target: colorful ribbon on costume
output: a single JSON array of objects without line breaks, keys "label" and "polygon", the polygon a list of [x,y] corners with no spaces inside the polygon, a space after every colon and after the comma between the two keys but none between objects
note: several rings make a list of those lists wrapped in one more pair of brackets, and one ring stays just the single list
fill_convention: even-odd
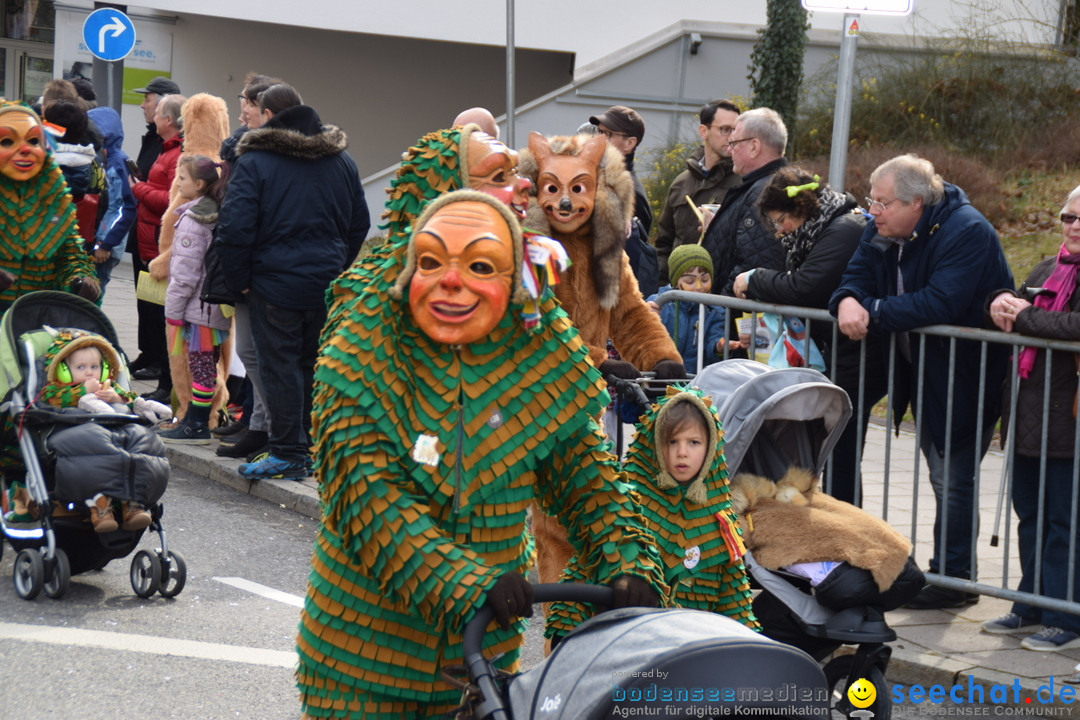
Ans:
[{"label": "colorful ribbon on costume", "polygon": [[522,314],[522,319],[527,330],[536,331],[541,317],[539,301],[549,288],[559,283],[559,273],[564,272],[569,268],[571,263],[564,247],[557,241],[551,238],[526,231],[522,267],[522,284],[530,299],[525,302]]}]

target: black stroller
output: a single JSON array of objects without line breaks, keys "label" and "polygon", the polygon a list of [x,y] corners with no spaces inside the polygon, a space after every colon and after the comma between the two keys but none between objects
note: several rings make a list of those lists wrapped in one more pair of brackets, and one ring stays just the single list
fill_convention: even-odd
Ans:
[{"label": "black stroller", "polygon": [[[716,718],[739,714],[773,717],[826,717],[828,713],[828,687],[818,663],[797,648],[771,640],[724,616],[699,610],[628,608],[606,612],[589,619],[565,637],[543,662],[518,676],[497,675],[481,652],[484,631],[494,615],[486,605],[466,625],[463,638],[464,658],[470,682],[466,704],[474,720],[572,719],[583,720],[636,716],[675,718]],[[535,586],[535,603],[561,600],[611,605],[611,588],[590,585],[552,584]]]},{"label": "black stroller", "polygon": [[[791,467],[804,468],[820,478],[828,457],[852,412],[848,395],[819,372],[808,368],[775,369],[754,361],[733,358],[704,368],[693,383],[711,396],[725,431],[725,454],[730,478],[741,472],[760,476],[777,483]],[[842,645],[856,645],[855,653],[834,655],[824,666],[833,710],[846,716],[856,709],[845,694],[853,682],[863,677],[874,684],[878,698],[869,709],[878,719],[891,716],[884,677],[892,650],[886,643],[896,640],[896,633],[884,622],[883,609],[894,609],[923,586],[922,574],[910,559],[890,590],[880,595],[874,586],[875,604],[852,605],[851,596],[839,598],[849,602],[823,604],[828,595],[818,594],[824,585],[815,590],[804,576],[764,568],[748,551],[745,562],[755,584],[764,590],[755,599],[754,610],[768,635],[800,647],[822,662]],[[866,575],[866,571],[845,565],[844,570]]]},{"label": "black stroller", "polygon": [[[73,329],[102,336],[119,354],[117,384],[126,389],[128,381],[126,365],[113,324],[97,306],[78,296],[62,292],[41,291],[28,294],[16,300],[4,315],[0,332],[0,384],[5,430],[3,442],[9,446],[17,440],[19,458],[7,460],[0,482],[0,497],[6,513],[10,486],[15,482],[24,483],[26,492],[36,511],[32,521],[12,522],[0,511],[0,553],[5,539],[17,553],[12,574],[16,591],[22,599],[33,600],[43,590],[48,597],[59,598],[67,592],[71,575],[102,568],[111,561],[129,555],[136,549],[145,530],[118,530],[98,534],[91,526],[85,504],[55,494],[57,455],[53,441],[67,428],[92,422],[112,433],[131,433],[132,424],[150,423],[137,415],[125,413],[92,414],[72,408],[57,409],[35,401],[44,382],[44,355],[58,329]],[[135,553],[130,564],[130,581],[135,594],[146,599],[159,592],[164,597],[178,596],[186,582],[186,565],[180,554],[170,549],[161,521],[163,506],[155,502],[147,508],[151,516],[150,530],[157,532],[161,548],[154,551],[143,549]],[[146,460],[163,472],[162,493],[168,476],[168,465],[160,440],[151,433],[139,433],[145,440]],[[129,466],[127,478],[136,471]]]}]

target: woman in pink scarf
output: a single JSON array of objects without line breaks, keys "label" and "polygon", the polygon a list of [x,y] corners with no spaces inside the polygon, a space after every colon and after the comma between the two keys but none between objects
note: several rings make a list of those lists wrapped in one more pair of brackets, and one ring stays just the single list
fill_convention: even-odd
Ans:
[{"label": "woman in pink scarf", "polygon": [[[1022,575],[1018,590],[1063,599],[1067,598],[1069,568],[1074,565],[1069,548],[1079,523],[1072,513],[1078,358],[1076,354],[1029,347],[1020,350],[1015,423],[1011,429],[1015,445],[1012,458],[1013,504],[1019,520],[1018,539]],[[993,323],[1002,331],[1055,340],[1080,340],[1080,292],[1076,292],[1080,265],[1080,186],[1071,192],[1061,212],[1064,240],[1057,255],[1038,263],[1019,292],[1003,291],[990,295],[989,310]],[[1080,647],[1080,616],[1038,608],[1017,601],[1008,614],[982,623],[982,630],[993,634],[1030,633],[1020,644],[1029,650],[1054,651]],[[1080,573],[1076,571],[1072,589],[1072,600],[1080,600]],[[1045,475],[1039,517],[1041,467],[1045,457]],[[1044,391],[1048,361],[1050,365],[1048,393]],[[1012,388],[1005,388],[1005,405],[1009,405]],[[1040,563],[1036,564],[1037,546],[1042,546]],[[1007,408],[1002,416],[1009,419]],[[1039,587],[1034,586],[1039,574]]]}]

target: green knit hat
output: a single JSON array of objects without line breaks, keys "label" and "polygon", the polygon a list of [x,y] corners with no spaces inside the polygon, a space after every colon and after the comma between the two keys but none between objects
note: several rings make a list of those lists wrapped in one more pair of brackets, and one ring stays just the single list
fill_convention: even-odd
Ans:
[{"label": "green knit hat", "polygon": [[713,271],[713,261],[709,252],[699,244],[687,244],[676,247],[671,253],[668,260],[669,274],[669,281],[672,286],[676,285],[680,277],[690,269],[696,267],[707,269],[711,275]]}]

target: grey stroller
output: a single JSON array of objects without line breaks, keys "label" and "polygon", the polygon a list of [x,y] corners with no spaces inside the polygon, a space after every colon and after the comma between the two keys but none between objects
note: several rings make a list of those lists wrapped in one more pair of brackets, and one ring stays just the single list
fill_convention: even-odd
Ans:
[{"label": "grey stroller", "polygon": [[[892,650],[885,644],[896,639],[896,634],[886,623],[882,612],[900,606],[923,586],[922,574],[910,558],[891,587],[883,593],[869,579],[868,571],[843,563],[830,575],[828,593],[824,582],[815,589],[805,577],[764,568],[749,551],[744,561],[755,584],[763,590],[755,600],[754,611],[768,636],[796,645],[821,661],[846,644],[857,646],[854,654],[835,654],[823,667],[831,694],[831,708],[844,716],[855,710],[845,694],[849,685],[863,677],[877,688],[877,701],[869,708],[877,718],[889,717],[890,709],[884,677]],[[726,461],[730,478],[745,472],[779,482],[792,467],[804,468],[820,479],[829,455],[852,413],[848,394],[816,370],[805,368],[775,369],[761,363],[743,359],[732,359],[708,366],[696,377],[694,384],[710,395],[724,428]]]},{"label": "grey stroller", "polygon": [[[92,333],[105,339],[119,354],[118,384],[127,389],[127,368],[114,327],[104,313],[92,303],[68,292],[40,291],[19,297],[4,314],[0,331],[0,408],[10,429],[0,442],[18,445],[18,458],[7,458],[0,479],[0,503],[5,511],[9,486],[22,482],[38,515],[23,522],[8,522],[0,511],[0,552],[5,539],[17,553],[12,575],[17,595],[31,601],[43,591],[48,597],[59,598],[67,592],[71,575],[102,568],[108,563],[133,553],[129,576],[133,591],[143,599],[158,593],[165,597],[176,597],[186,584],[186,566],[181,554],[170,549],[162,522],[163,505],[158,501],[167,483],[169,466],[160,439],[143,428],[149,421],[125,412],[90,414],[75,408],[55,408],[37,400],[45,379],[44,356],[56,330],[64,329]],[[142,498],[152,518],[149,530],[156,533],[161,548],[136,550],[146,529],[97,533],[91,526],[86,506],[77,500],[89,495],[63,492],[73,484],[102,483],[98,488],[137,487],[136,479],[147,477],[144,470],[158,478],[153,494]],[[105,479],[89,472],[79,456],[65,452],[65,447],[80,445],[90,437],[120,449],[102,467],[109,468]]]},{"label": "grey stroller", "polygon": [[[829,692],[821,669],[809,655],[791,646],[771,640],[724,616],[699,610],[627,608],[605,612],[591,618],[569,633],[540,665],[516,676],[498,676],[482,653],[483,635],[494,614],[484,605],[466,625],[463,636],[464,659],[470,683],[462,717],[497,720],[560,719],[587,720],[633,716],[676,718],[719,718],[738,713],[772,717],[827,717]],[[561,600],[611,605],[611,588],[589,585],[549,584],[535,586],[535,603]]]}]

